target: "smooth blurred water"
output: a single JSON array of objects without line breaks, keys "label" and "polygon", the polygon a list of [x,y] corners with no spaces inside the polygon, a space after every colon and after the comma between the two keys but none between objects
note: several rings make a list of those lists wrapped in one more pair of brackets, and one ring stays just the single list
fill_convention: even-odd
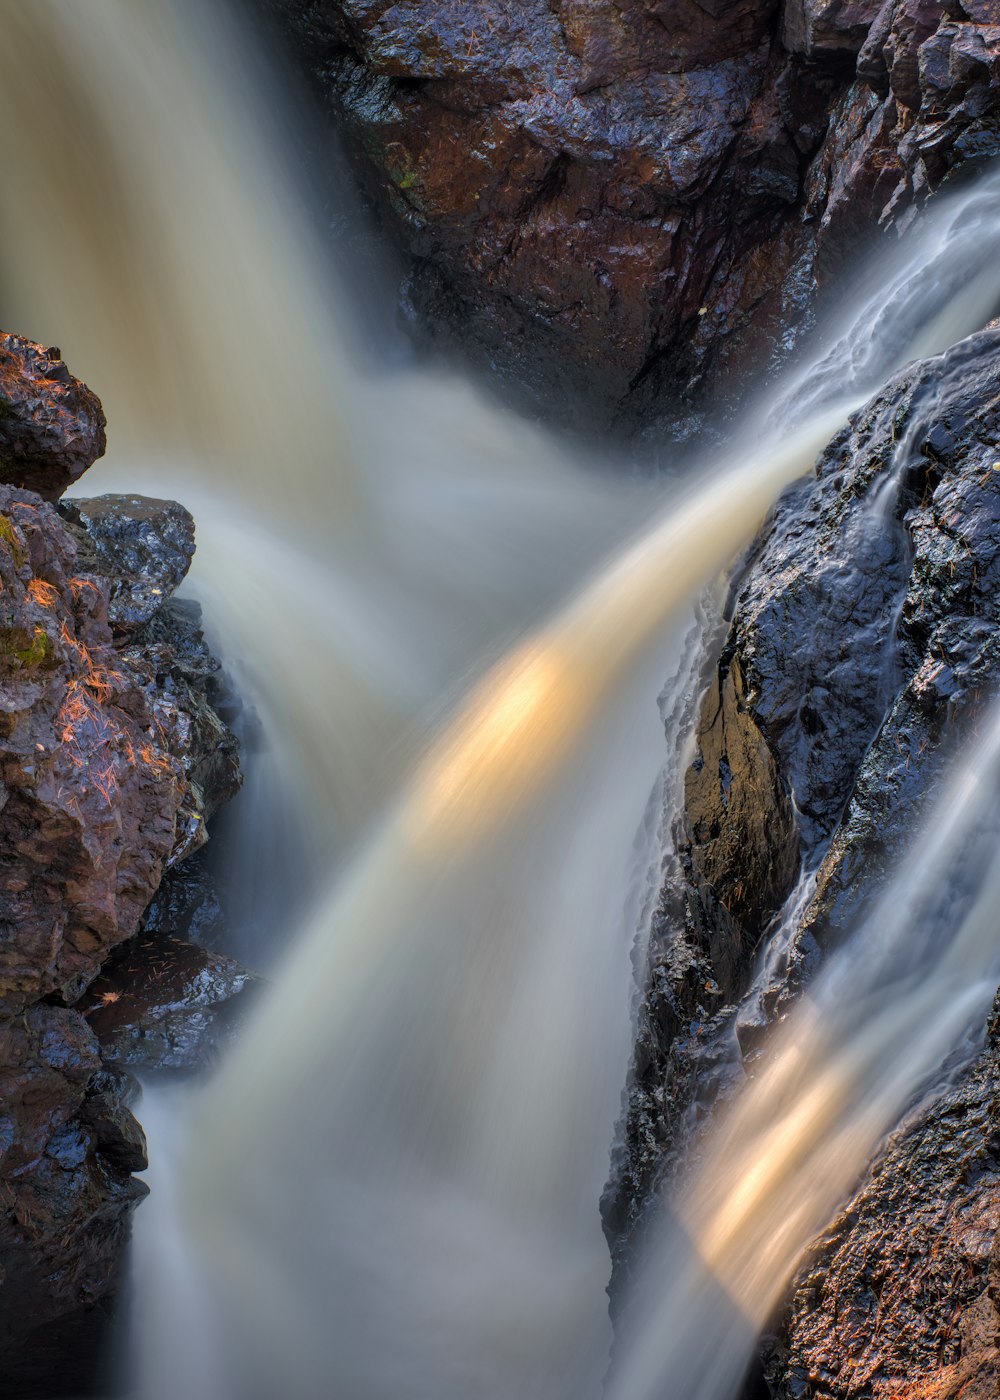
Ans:
[{"label": "smooth blurred water", "polygon": [[[284,946],[271,991],[215,1081],[189,1100],[145,1109],[162,1183],[137,1218],[137,1387],[144,1400],[344,1397],[348,1400],[582,1400],[600,1394],[608,1356],[607,1260],[597,1209],[630,1051],[631,948],[661,853],[649,806],[668,752],[655,699],[667,679],[679,712],[696,675],[695,602],[737,558],[782,488],[803,473],[848,413],[912,355],[941,349],[981,324],[1000,293],[985,237],[1000,221],[997,177],[935,203],[917,230],[844,289],[842,316],[741,428],[713,468],[665,487],[630,485],[496,407],[467,382],[418,370],[361,369],[343,335],[326,259],[286,177],[277,127],[262,118],[281,100],[223,5],[96,0],[3,0],[0,68],[11,105],[27,117],[0,127],[5,186],[0,215],[8,310],[22,332],[57,343],[106,400],[113,451],[85,486],[178,495],[196,512],[199,545],[192,585],[265,726],[272,776],[243,801],[243,835],[261,877],[281,892],[292,878],[316,895],[304,928],[273,930]],[[621,1397],[728,1395],[758,1323],[758,1267],[776,1287],[905,1100],[913,1074],[864,1068],[926,1009],[893,983],[882,995],[892,1037],[851,1026],[842,1071],[823,1058],[843,1030],[824,1004],[802,1017],[791,1057],[809,1072],[780,1079],[779,1097],[800,1137],[753,1127],[739,1179],[761,1183],[749,1198],[731,1190],[729,1138],[676,1211],[700,1272],[687,1274],[673,1251],[650,1331],[639,1330],[614,1383]],[[927,1044],[938,1048],[981,1008],[978,939],[962,927],[955,949],[956,998]],[[782,1184],[801,1162],[838,1163],[781,1228]],[[690,1335],[719,1337],[726,1341],[671,1372]]]}]

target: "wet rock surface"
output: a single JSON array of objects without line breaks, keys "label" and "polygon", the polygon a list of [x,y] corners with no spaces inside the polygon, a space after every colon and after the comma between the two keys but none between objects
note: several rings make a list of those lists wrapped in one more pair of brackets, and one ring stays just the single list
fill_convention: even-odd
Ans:
[{"label": "wet rock surface", "polygon": [[82,382],[72,377],[57,348],[46,349],[18,335],[0,333],[0,482],[32,490],[47,500],[54,500],[106,451],[105,419],[99,399]]},{"label": "wet rock surface", "polygon": [[145,933],[127,944],[107,964],[86,995],[87,1021],[98,1038],[104,1064],[139,1070],[196,1070],[212,1062],[234,1035],[261,981],[232,959],[160,933]]},{"label": "wet rock surface", "polygon": [[108,619],[115,636],[128,635],[148,624],[186,576],[195,550],[195,526],[190,513],[178,503],[140,496],[107,495],[95,498],[74,498],[61,502],[61,512],[72,528],[88,571],[108,578],[110,585]]},{"label": "wet rock surface", "polygon": [[835,1400],[988,1400],[1000,1393],[1000,1252],[996,1234],[1000,1209],[1000,1062],[994,1021],[990,1044],[970,1072],[888,1142],[858,1193],[811,1250],[798,1275],[780,1337],[766,1343],[766,1366],[775,1395]]},{"label": "wet rock surface", "polygon": [[77,1010],[36,1005],[17,1015],[0,1017],[0,1357],[6,1393],[13,1397],[83,1393],[97,1368],[119,1281],[132,1211],[147,1189],[130,1173],[145,1166],[143,1135],[126,1107],[127,1086],[104,1073],[96,1039]]},{"label": "wet rock surface", "polygon": [[6,935],[0,953],[0,1004],[15,1010],[51,994],[71,1003],[96,972],[109,949],[135,932],[179,840],[177,817],[186,796],[183,768],[165,745],[140,683],[115,648],[107,619],[107,584],[97,576],[78,573],[75,546],[53,507],[32,494],[0,487],[0,776],[5,794],[0,820],[0,874]]},{"label": "wet rock surface", "polygon": [[744,0],[722,7],[537,0],[518,5],[479,0],[444,6],[429,0],[374,6],[339,0],[303,6],[298,0],[270,0],[285,30],[299,35],[320,85],[335,105],[391,228],[414,256],[403,305],[432,336],[460,326],[463,350],[540,394],[585,391],[595,411],[609,412],[667,360],[676,386],[699,372],[695,340],[706,306],[738,318],[774,281],[770,248],[800,196],[806,163],[822,138],[831,81],[781,51],[776,41],[777,7],[771,0]]},{"label": "wet rock surface", "polygon": [[171,870],[207,841],[206,824],[222,805],[238,794],[242,780],[239,743],[229,724],[243,708],[220,664],[206,644],[201,627],[201,606],[189,599],[169,599],[139,633],[131,635],[118,652],[146,696],[165,747],[182,765],[186,783],[185,800],[177,821],[182,837],[169,862]]},{"label": "wet rock surface", "polygon": [[[207,819],[241,786],[238,745],[224,718],[239,706],[202,636],[198,605],[170,597],[188,569],[194,545],[193,521],[179,504],[136,497],[105,497],[55,505],[31,491],[0,483],[0,1372],[11,1397],[80,1395],[93,1392],[115,1302],[132,1211],[147,1189],[131,1174],[146,1167],[144,1137],[132,1111],[138,1087],[122,1064],[189,1066],[219,1045],[232,1016],[228,1003],[251,980],[245,971],[185,943],[165,941],[164,922],[182,901],[169,893],[170,873],[205,843]],[[62,400],[32,376],[40,362],[31,357],[17,392],[1,376],[16,374],[15,361],[0,362],[0,397],[36,414],[31,480],[55,496],[88,462],[77,410],[103,422],[96,398],[64,370],[52,373],[67,390]],[[187,880],[188,928],[209,921],[203,906],[193,907],[198,880]],[[160,899],[136,953],[112,953],[133,944],[154,896]],[[115,1026],[92,1014],[106,1002],[122,1003]],[[174,967],[173,982],[161,975],[165,959]],[[0,435],[14,418],[0,416]]]},{"label": "wet rock surface", "polygon": [[793,348],[848,257],[880,231],[904,235],[912,209],[952,171],[1000,150],[999,14],[994,0],[784,0],[744,0],[724,6],[660,5],[650,0],[462,0],[461,5],[411,0],[376,5],[348,0],[260,0],[284,35],[291,36],[355,151],[360,170],[393,233],[413,258],[401,303],[412,324],[438,343],[459,335],[463,351],[530,393],[550,413],[579,415],[581,388],[594,417],[669,418],[678,434],[691,430],[691,409],[728,398],[741,382]]},{"label": "wet rock surface", "polygon": [[[735,594],[728,634],[699,719],[697,750],[675,834],[678,870],[663,889],[654,927],[622,1142],[603,1210],[620,1281],[628,1272],[632,1234],[718,1100],[739,1086],[770,1025],[855,927],[925,812],[955,745],[973,734],[989,698],[1000,690],[1000,460],[1000,331],[990,330],[906,371],[864,408],[821,456],[815,477],[785,493]],[[994,1366],[990,1251],[996,1226],[995,1043],[980,1062],[899,1139],[800,1279],[785,1333],[773,1345],[771,1374],[776,1397],[921,1397],[924,1372],[972,1385],[961,1348]],[[760,956],[784,909],[791,932],[786,950],[743,1003]],[[934,1266],[892,1272],[926,1247]],[[926,1396],[981,1393],[959,1389],[926,1389]]]}]

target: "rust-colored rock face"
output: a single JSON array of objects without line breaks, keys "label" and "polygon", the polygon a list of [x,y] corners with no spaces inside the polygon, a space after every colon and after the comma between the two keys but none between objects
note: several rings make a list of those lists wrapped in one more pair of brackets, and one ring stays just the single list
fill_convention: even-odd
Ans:
[{"label": "rust-colored rock face", "polygon": [[997,1240],[1000,1188],[996,1151],[1000,1136],[1000,1064],[994,1040],[968,1077],[890,1141],[861,1188],[811,1252],[799,1275],[784,1329],[790,1340],[770,1357],[771,1378],[778,1395],[833,1400],[993,1400],[1000,1391],[1000,1251]]},{"label": "rust-colored rock face", "polygon": [[720,991],[732,999],[741,992],[748,951],[757,945],[764,927],[792,886],[798,869],[799,841],[792,804],[778,766],[746,700],[745,683],[738,658],[734,656],[712,682],[704,704],[697,740],[699,750],[685,781],[686,850],[691,879],[701,901],[714,910],[711,956]]},{"label": "rust-colored rock face", "polygon": [[715,285],[735,276],[741,300],[759,298],[763,267],[742,265],[773,238],[799,197],[806,160],[821,140],[829,83],[777,49],[775,0],[742,0],[700,6],[692,0],[523,0],[471,0],[446,6],[430,0],[373,5],[349,0],[304,6],[296,0],[271,0],[271,6],[303,34],[395,230],[417,258],[407,296],[426,326],[460,325],[463,345],[525,382],[585,389],[598,413],[622,401],[667,352],[691,341],[706,303],[723,310]]},{"label": "rust-colored rock face", "polygon": [[57,349],[46,349],[20,336],[0,333],[0,482],[30,489],[49,501],[55,499],[106,451],[105,419],[99,399],[83,383],[72,376]]},{"label": "rust-colored rock face", "polygon": [[1000,14],[995,0],[742,0],[708,4],[655,0],[396,0],[260,0],[297,39],[345,131],[393,232],[413,257],[402,303],[421,332],[440,342],[455,334],[465,351],[543,400],[547,411],[579,419],[581,391],[595,418],[665,416],[681,432],[689,409],[729,396],[791,348],[846,259],[880,230],[905,232],[907,211],[959,164],[1000,151]]},{"label": "rust-colored rock face", "polygon": [[0,951],[0,1005],[14,1011],[54,992],[69,1003],[95,975],[108,949],[133,934],[170,858],[177,835],[177,815],[184,797],[183,772],[163,747],[144,693],[113,650],[107,618],[107,584],[97,576],[76,573],[76,548],[54,508],[26,492],[2,486],[0,496],[0,775],[5,796],[0,816],[0,897],[5,935]]},{"label": "rust-colored rock face", "polygon": [[[177,503],[138,497],[106,497],[53,504],[34,491],[0,481],[0,1370],[9,1393],[27,1397],[93,1393],[133,1211],[146,1188],[131,1175],[145,1167],[145,1138],[130,1110],[138,1086],[112,1056],[75,1005],[114,949],[134,937],[165,872],[205,843],[205,820],[241,784],[237,742],[214,707],[226,690],[200,632],[198,606],[170,598],[187,570],[194,548],[194,521]],[[0,443],[16,447],[16,477],[55,497],[103,448],[103,420],[97,400],[57,359],[18,337],[0,335]],[[224,959],[206,992],[200,951],[178,944],[195,970],[169,1029],[195,1059],[205,1001],[223,1033]],[[147,1033],[138,1011],[131,1027],[137,1041]]]}]

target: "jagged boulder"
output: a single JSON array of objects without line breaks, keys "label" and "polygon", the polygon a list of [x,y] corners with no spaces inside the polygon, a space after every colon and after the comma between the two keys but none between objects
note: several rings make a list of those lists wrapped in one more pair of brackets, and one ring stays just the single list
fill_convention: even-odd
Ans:
[{"label": "jagged boulder", "polygon": [[668,359],[676,386],[698,371],[691,353],[706,305],[720,317],[739,317],[775,281],[769,245],[800,198],[806,162],[821,140],[834,80],[779,50],[775,0],[743,0],[723,5],[623,3],[606,0],[469,0],[447,5],[421,0],[373,6],[353,0],[265,0],[286,32],[296,33],[323,93],[335,107],[388,223],[415,258],[402,300],[424,331],[439,337],[460,326],[462,349],[538,392],[586,390],[568,403],[570,412],[608,412]]},{"label": "jagged boulder", "polygon": [[61,503],[60,511],[74,533],[83,569],[108,579],[110,587],[108,618],[115,636],[128,636],[149,623],[187,575],[195,551],[195,529],[193,517],[180,503],[141,496],[107,495],[95,498],[71,498]]},{"label": "jagged boulder", "polygon": [[0,332],[0,482],[31,490],[47,500],[55,500],[101,456],[106,448],[105,419],[100,402],[87,386],[72,376],[56,348],[47,349],[20,336]]},{"label": "jagged boulder", "polygon": [[6,937],[0,950],[0,1004],[15,1010],[52,993],[71,1003],[96,973],[108,949],[134,933],[178,840],[177,816],[186,795],[182,766],[164,746],[144,694],[114,648],[107,617],[107,584],[97,576],[77,573],[74,543],[53,507],[32,494],[0,486],[0,776],[4,797],[0,818],[0,886]]},{"label": "jagged boulder", "polygon": [[146,933],[124,946],[108,963],[87,993],[87,1021],[97,1035],[105,1064],[143,1070],[193,1070],[211,1063],[234,1036],[261,980],[232,959],[165,935]]},{"label": "jagged boulder", "polygon": [[400,301],[411,326],[437,343],[453,343],[556,414],[579,423],[581,397],[593,416],[645,423],[653,415],[677,437],[706,429],[705,404],[725,404],[766,367],[793,351],[825,296],[839,296],[841,268],[879,233],[904,236],[915,205],[952,172],[1000,152],[999,16],[995,0],[757,0],[706,6],[645,0],[469,0],[443,6],[435,0],[257,0],[295,45],[344,132],[364,180],[391,231],[412,258]]},{"label": "jagged boulder", "polygon": [[785,0],[782,10],[781,36],[784,47],[791,53],[799,53],[812,57],[821,54],[856,54],[863,45],[878,7],[874,0]]},{"label": "jagged boulder", "polygon": [[[675,837],[678,858],[654,922],[622,1141],[603,1208],[620,1284],[629,1269],[631,1239],[657,1191],[691,1145],[693,1128],[744,1079],[744,1066],[761,1054],[767,1029],[862,918],[926,811],[956,741],[971,731],[1000,682],[1000,330],[991,329],[901,373],[822,453],[814,476],[789,491],[778,504],[735,595],[731,624],[699,721],[696,752]],[[786,1334],[774,1343],[775,1394],[797,1400],[878,1400],[978,1396],[963,1355],[995,1368],[992,1261],[997,1186],[995,1109],[996,1045],[901,1139],[800,1278]],[[755,996],[741,1006],[758,954],[802,871],[816,873],[792,907],[789,946]],[[891,1275],[908,1251],[932,1249],[941,1261]]]},{"label": "jagged boulder", "polygon": [[[114,949],[133,939],[164,876],[204,843],[206,819],[240,787],[238,744],[220,712],[239,708],[202,638],[198,605],[170,598],[190,564],[194,541],[191,516],[175,503],[136,497],[105,497],[56,507],[37,493],[0,482],[0,1370],[9,1393],[25,1397],[92,1394],[115,1300],[132,1211],[146,1188],[131,1175],[145,1166],[145,1142],[131,1110],[136,1087],[126,1072],[108,1066],[118,1041],[109,1036],[105,1050],[84,1017],[93,1001],[79,1001]],[[55,497],[86,466],[103,421],[96,398],[70,377],[56,354],[5,336],[0,351],[0,430],[17,448],[17,476]],[[197,1047],[219,1042],[227,1012],[218,1009],[227,970],[223,961],[189,973],[169,1034],[175,1060],[182,1039],[192,1060]],[[241,970],[228,974],[229,995],[250,976]]]}]

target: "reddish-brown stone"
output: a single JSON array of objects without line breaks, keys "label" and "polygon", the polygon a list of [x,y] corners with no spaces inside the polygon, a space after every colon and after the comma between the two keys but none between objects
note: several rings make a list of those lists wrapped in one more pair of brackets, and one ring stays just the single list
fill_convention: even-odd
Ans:
[{"label": "reddish-brown stone", "polygon": [[163,747],[143,691],[114,650],[107,615],[107,581],[94,574],[76,574],[76,547],[54,508],[27,492],[0,486],[0,778],[5,796],[0,814],[0,906],[6,935],[0,948],[0,1006],[15,1010],[53,993],[70,1002],[93,977],[109,948],[134,934],[177,840],[177,815],[187,791],[182,768]]},{"label": "reddish-brown stone", "polygon": [[403,302],[423,334],[447,342],[456,332],[464,351],[579,421],[581,394],[596,417],[661,415],[675,420],[710,397],[724,397],[794,347],[797,330],[809,327],[816,298],[874,231],[894,228],[908,209],[962,161],[1000,150],[996,0],[783,0],[702,4],[680,0],[466,0],[446,6],[430,0],[261,0],[298,34],[326,95],[334,102],[388,223],[414,258]]},{"label": "reddish-brown stone", "polygon": [[72,376],[56,348],[47,349],[18,335],[0,333],[0,481],[34,491],[46,499],[54,500],[106,451],[105,419],[99,399],[86,385]]}]

